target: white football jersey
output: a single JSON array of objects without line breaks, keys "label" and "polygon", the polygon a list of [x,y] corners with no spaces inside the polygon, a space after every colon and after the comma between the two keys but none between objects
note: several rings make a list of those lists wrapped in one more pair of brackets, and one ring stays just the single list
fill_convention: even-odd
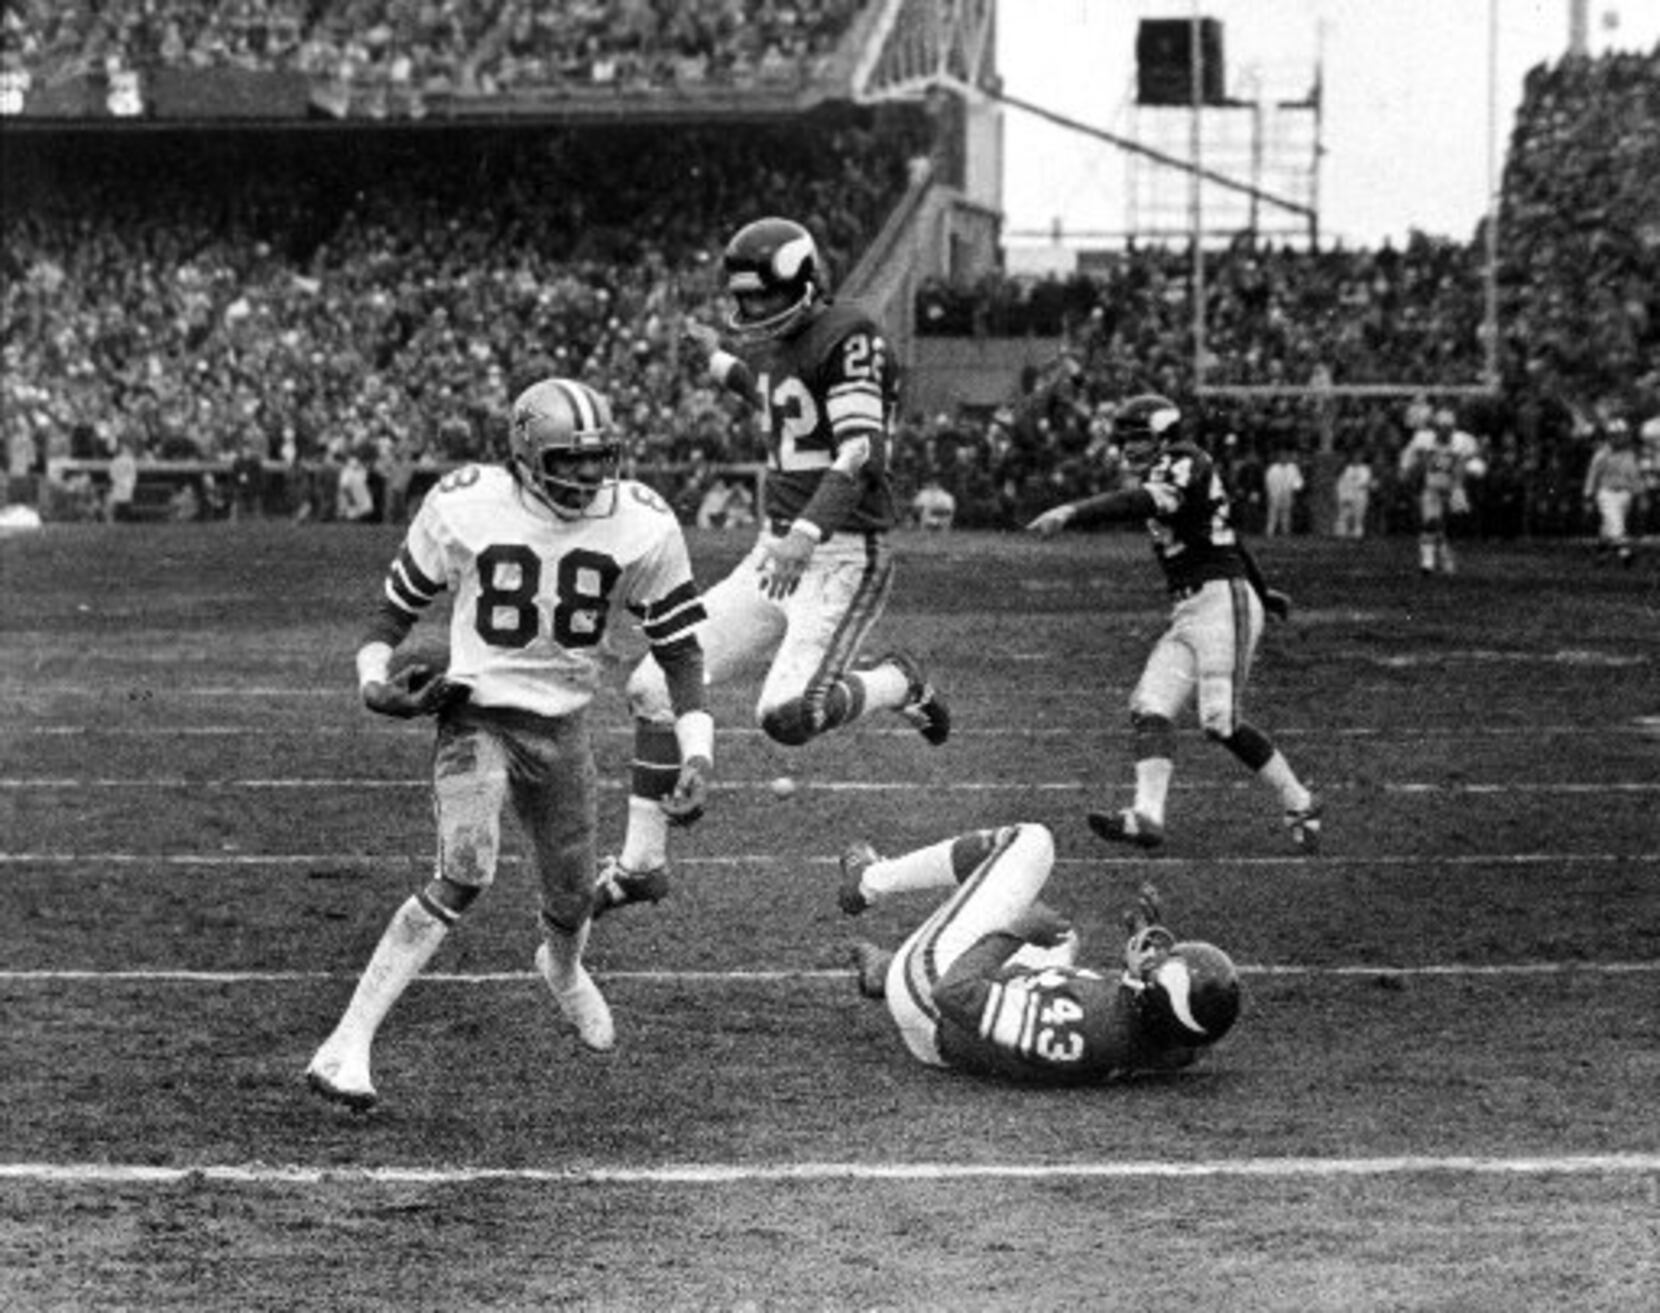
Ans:
[{"label": "white football jersey", "polygon": [[426,495],[384,583],[388,603],[414,620],[447,588],[453,597],[447,678],[470,685],[474,705],[515,708],[547,716],[564,715],[588,703],[600,680],[607,636],[622,606],[636,614],[649,641],[658,644],[691,632],[703,613],[680,525],[670,507],[647,486],[627,479],[616,484],[613,514],[566,520],[523,491],[511,473],[501,466],[470,465],[450,472]]}]

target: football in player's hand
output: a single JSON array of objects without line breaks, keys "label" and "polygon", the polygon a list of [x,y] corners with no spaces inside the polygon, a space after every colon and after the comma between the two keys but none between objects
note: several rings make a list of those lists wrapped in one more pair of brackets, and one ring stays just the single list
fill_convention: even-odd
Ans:
[{"label": "football in player's hand", "polygon": [[447,644],[430,641],[398,647],[393,653],[388,666],[388,679],[398,682],[411,691],[418,692],[433,680],[444,676],[450,664]]}]

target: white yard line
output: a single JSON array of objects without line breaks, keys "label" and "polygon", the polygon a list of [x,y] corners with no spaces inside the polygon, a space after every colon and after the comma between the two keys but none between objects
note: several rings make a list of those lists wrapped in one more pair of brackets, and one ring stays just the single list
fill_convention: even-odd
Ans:
[{"label": "white yard line", "polygon": [[171,1167],[113,1163],[0,1163],[0,1180],[77,1185],[169,1184],[186,1181],[246,1185],[433,1185],[496,1182],[565,1185],[676,1185],[709,1186],[760,1183],[1015,1180],[1042,1181],[1087,1179],[1137,1181],[1182,1178],[1307,1179],[1361,1178],[1419,1174],[1515,1177],[1649,1175],[1660,1173],[1660,1154],[1629,1154],[1525,1156],[1416,1155],[1366,1158],[1248,1158],[1181,1161],[1133,1160],[1019,1164],[913,1162],[698,1163],[629,1167],[510,1168],[390,1166],[370,1168],[252,1163]]},{"label": "white yard line", "polygon": [[[1660,974],[1660,961],[1632,962],[1572,962],[1483,964],[1443,963],[1413,966],[1347,964],[1330,966],[1239,964],[1241,975],[1266,977],[1353,978],[1497,978]],[[90,982],[174,984],[284,984],[356,980],[357,972],[303,971],[79,970],[0,970],[0,984]],[[672,985],[676,987],[816,983],[844,986],[852,976],[851,968],[729,971],[607,970],[595,967],[592,974],[609,983],[625,982]],[[532,971],[463,973],[428,972],[416,977],[415,985],[478,986],[521,983],[541,979]]]},{"label": "white yard line", "polygon": [[[1497,738],[1594,737],[1625,734],[1648,736],[1660,729],[1660,717],[1648,717],[1621,723],[1497,725],[1452,724],[1439,726],[1402,725],[1395,727],[1275,727],[1275,737],[1298,736],[1330,738],[1400,738],[1415,741],[1426,738],[1456,738],[1463,741]],[[216,724],[191,726],[54,724],[14,727],[7,732],[33,737],[76,737],[99,736],[136,738],[257,737],[262,741],[275,737],[394,735],[406,733],[409,726],[354,719],[354,723],[251,725]],[[1074,725],[953,727],[953,739],[1077,739],[1090,733]],[[910,727],[859,726],[853,733],[860,737],[914,740],[917,732]],[[765,740],[764,731],[746,726],[721,726],[722,738]],[[593,726],[596,734],[632,738],[632,726],[622,723]]]},{"label": "white yard line", "polygon": [[[1056,859],[1056,867],[1111,867],[1184,869],[1192,867],[1338,869],[1389,867],[1451,868],[1559,865],[1660,864],[1660,852],[1623,853],[1602,851],[1475,854],[1302,855],[1258,856],[1237,855],[1192,857],[1130,855]],[[433,859],[430,850],[405,853],[338,853],[257,854],[233,852],[193,854],[173,853],[92,852],[0,851],[0,866],[30,865],[81,868],[87,875],[108,867],[158,867],[211,870],[215,868],[309,867],[330,874],[382,865],[429,865]],[[676,858],[676,865],[694,868],[785,864],[834,867],[837,857],[766,853]],[[522,865],[523,856],[504,852],[499,859],[503,865]]]},{"label": "white yard line", "polygon": [[[143,777],[0,777],[0,792],[147,789],[290,791],[355,789],[369,791],[428,789],[432,785],[428,778],[321,777],[245,778],[210,779],[154,775]],[[1660,793],[1660,780],[1586,782],[1582,781],[1460,782],[1410,781],[1365,785],[1385,794],[1506,795],[1568,794],[1573,795]],[[1048,792],[1094,791],[1101,787],[1098,782],[1078,780],[1034,781],[823,780],[809,779],[797,781],[803,789],[824,793],[867,793],[924,792],[932,796],[951,793]],[[1255,780],[1174,782],[1172,790],[1189,792],[1237,792],[1261,789]],[[713,781],[710,788],[719,791],[771,790],[771,779]],[[623,780],[601,780],[601,789],[614,790],[627,787]],[[1324,792],[1348,792],[1357,786],[1323,785]]]}]

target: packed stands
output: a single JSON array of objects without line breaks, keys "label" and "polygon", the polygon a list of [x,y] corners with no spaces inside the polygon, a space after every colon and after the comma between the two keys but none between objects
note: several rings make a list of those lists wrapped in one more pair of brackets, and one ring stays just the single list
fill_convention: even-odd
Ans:
[{"label": "packed stands", "polygon": [[[579,372],[615,396],[643,467],[751,459],[744,421],[679,351],[683,317],[719,315],[712,263],[727,232],[763,209],[791,214],[821,235],[833,271],[849,271],[904,191],[917,157],[949,151],[925,105],[859,109],[835,101],[815,109],[717,121],[565,120],[536,115],[486,126],[334,123],[213,130],[5,130],[3,425],[9,474],[35,476],[67,458],[104,459],[126,444],[148,462],[226,460],[246,450],[284,468],[282,497],[328,515],[327,489],[308,501],[312,471],[368,451],[387,487],[410,487],[409,470],[499,451],[498,414],[517,383],[545,367]],[[301,74],[328,111],[328,88],[377,86],[489,103],[630,86],[752,88],[810,80],[868,6],[853,0],[592,0],[555,7],[442,0],[46,3],[8,0],[0,12],[0,69],[34,87],[127,69]],[[1493,533],[1574,529],[1582,514],[1572,490],[1597,430],[1617,413],[1636,425],[1660,412],[1660,51],[1565,60],[1530,72],[1507,160],[1501,226],[1499,399],[1466,405],[1461,420],[1488,444],[1481,526]],[[1032,508],[1113,480],[1111,404],[1146,387],[1186,396],[1192,385],[1187,253],[1132,244],[1087,277],[1030,281],[996,274],[919,289],[916,334],[1059,338],[1065,349],[1029,371],[998,408],[908,417],[898,464],[908,493],[931,476],[956,496],[958,525],[1014,524]],[[1244,239],[1207,259],[1210,383],[1475,383],[1483,373],[1482,233],[1467,239],[1421,235],[1376,250],[1276,248]],[[1246,491],[1274,450],[1367,450],[1384,472],[1415,421],[1408,403],[1350,401],[1322,412],[1306,403],[1214,400],[1202,407],[1202,426]],[[1385,487],[1377,514],[1384,530],[1405,493]],[[234,508],[235,494],[212,489],[201,504]]]}]

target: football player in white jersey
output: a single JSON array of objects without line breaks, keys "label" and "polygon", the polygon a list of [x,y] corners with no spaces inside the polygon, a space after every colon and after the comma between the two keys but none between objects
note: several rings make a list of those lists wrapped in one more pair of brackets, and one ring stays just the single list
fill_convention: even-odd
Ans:
[{"label": "football player in white jersey", "polygon": [[[948,706],[912,655],[895,651],[855,670],[863,643],[884,611],[894,575],[890,535],[896,516],[889,452],[899,387],[897,366],[881,328],[861,308],[831,299],[816,244],[806,228],[788,219],[768,216],[743,226],[727,243],[722,261],[733,306],[727,351],[713,328],[694,324],[687,332],[707,352],[713,377],[755,409],[768,448],[760,531],[752,551],[704,596],[709,619],[700,631],[711,685],[761,672],[755,720],[771,740],[797,747],[879,708],[897,712],[932,745],[943,744],[951,733]],[[668,887],[667,845],[669,821],[656,801],[675,777],[670,710],[661,662],[648,656],[629,679],[628,694],[637,728],[626,834],[621,852],[601,875],[601,908],[662,898]]]},{"label": "football player in white jersey", "polygon": [[1468,481],[1480,477],[1484,470],[1479,443],[1471,434],[1457,427],[1454,412],[1445,408],[1435,411],[1429,427],[1417,430],[1400,454],[1399,475],[1418,495],[1420,572],[1424,575],[1454,573],[1457,567],[1448,536],[1449,521],[1470,512]]},{"label": "football player in white jersey", "polygon": [[[383,597],[356,658],[362,695],[370,710],[393,717],[437,716],[433,784],[438,836],[433,878],[396,911],[335,1030],[315,1053],[306,1076],[323,1097],[362,1110],[375,1104],[369,1051],[380,1020],[497,872],[504,809],[510,805],[528,839],[539,889],[541,938],[535,961],[563,1017],[590,1050],[612,1049],[616,1030],[607,1003],[582,964],[595,896],[596,769],[585,713],[602,673],[597,656],[621,608],[633,612],[667,679],[680,765],[661,806],[673,816],[702,810],[712,758],[713,723],[705,709],[702,652],[694,629],[705,616],[680,527],[670,508],[650,488],[617,476],[622,448],[605,398],[581,382],[550,377],[524,391],[513,404],[508,467],[471,465],[449,472],[426,496],[385,579]],[[392,674],[394,651],[441,593],[453,594],[447,670],[416,663]]]}]

